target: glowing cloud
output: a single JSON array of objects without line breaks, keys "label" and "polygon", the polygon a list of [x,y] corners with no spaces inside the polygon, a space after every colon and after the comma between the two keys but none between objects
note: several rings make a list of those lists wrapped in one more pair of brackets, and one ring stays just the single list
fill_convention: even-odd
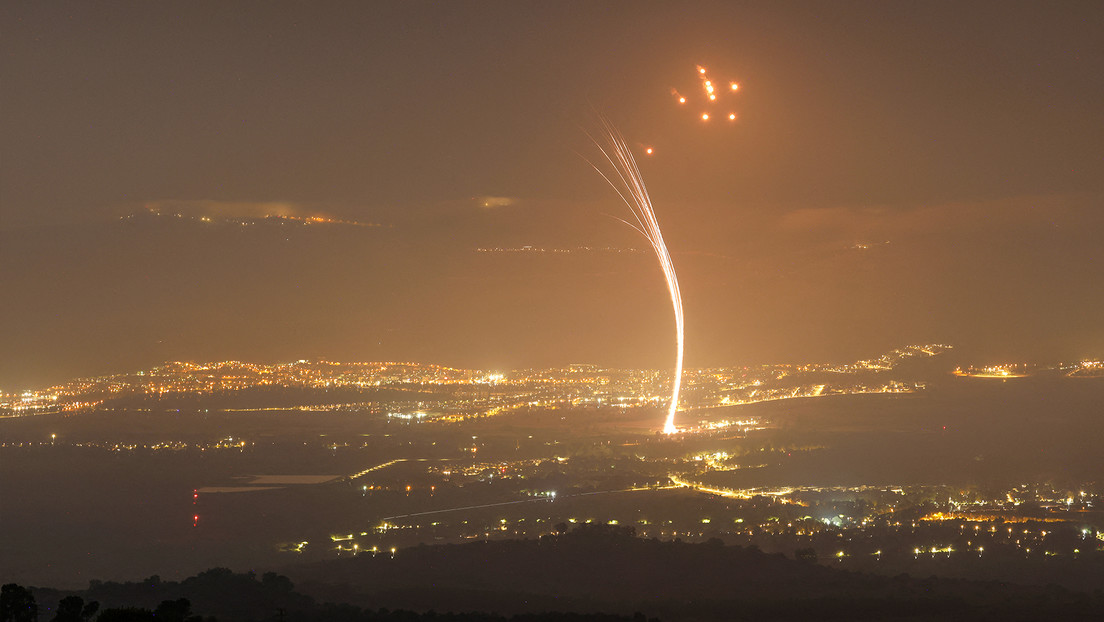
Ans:
[{"label": "glowing cloud", "polygon": [[506,207],[514,205],[516,203],[516,199],[512,197],[502,196],[479,196],[473,198],[481,208],[491,208]]}]

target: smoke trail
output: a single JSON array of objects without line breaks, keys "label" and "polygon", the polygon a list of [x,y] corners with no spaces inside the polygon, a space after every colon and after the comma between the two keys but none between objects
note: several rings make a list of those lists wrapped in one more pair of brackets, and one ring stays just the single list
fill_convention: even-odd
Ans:
[{"label": "smoke trail", "polygon": [[678,432],[673,419],[677,411],[682,378],[684,347],[684,321],[682,303],[676,273],[657,220],[641,173],[623,137],[607,118],[600,116],[603,132],[600,140],[587,133],[615,172],[609,176],[595,164],[589,163],[615,191],[634,216],[636,224],[622,220],[645,237],[651,245],[661,266],[670,295],[674,314],[677,350],[671,400],[663,431],[667,434]]}]

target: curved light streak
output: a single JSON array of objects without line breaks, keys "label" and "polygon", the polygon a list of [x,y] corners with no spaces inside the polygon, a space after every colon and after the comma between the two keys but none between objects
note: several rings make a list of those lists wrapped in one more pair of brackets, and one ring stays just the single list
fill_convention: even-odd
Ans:
[{"label": "curved light streak", "polygon": [[684,318],[681,297],[677,278],[671,257],[664,240],[641,173],[624,138],[608,119],[600,117],[603,132],[600,139],[587,133],[614,171],[610,176],[595,164],[589,163],[614,190],[633,214],[636,224],[620,219],[647,239],[656,255],[664,275],[671,299],[674,316],[676,344],[676,357],[671,399],[663,430],[667,435],[679,431],[674,422],[677,410],[682,378],[684,349]]}]

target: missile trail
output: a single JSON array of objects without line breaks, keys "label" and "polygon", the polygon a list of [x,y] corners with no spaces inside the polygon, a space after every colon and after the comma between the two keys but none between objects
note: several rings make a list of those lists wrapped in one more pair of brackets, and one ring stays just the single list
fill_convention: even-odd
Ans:
[{"label": "missile trail", "polygon": [[599,138],[587,133],[614,171],[609,175],[593,163],[589,163],[614,190],[629,209],[637,224],[622,220],[646,238],[652,246],[664,275],[671,299],[674,316],[676,345],[676,358],[670,405],[663,429],[663,433],[670,434],[678,431],[674,421],[677,410],[682,378],[684,347],[684,320],[681,296],[673,263],[665,242],[641,173],[624,138],[608,119],[600,117],[603,132]]}]

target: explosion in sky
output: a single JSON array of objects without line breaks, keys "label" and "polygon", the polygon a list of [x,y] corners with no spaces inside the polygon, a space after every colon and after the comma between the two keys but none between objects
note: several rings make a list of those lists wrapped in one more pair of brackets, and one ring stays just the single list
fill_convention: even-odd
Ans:
[{"label": "explosion in sky", "polygon": [[[699,104],[715,108],[720,102],[722,97],[725,93],[734,94],[739,90],[739,83],[729,80],[727,89],[721,88],[709,77],[708,70],[699,64],[696,68],[696,74],[700,83],[701,99],[697,100],[690,98],[683,94],[677,89],[671,89],[671,93],[676,99],[679,105]],[[712,112],[708,109],[703,109],[699,114],[701,121],[708,121],[713,118],[724,116],[730,122],[737,120],[736,112],[732,111],[725,113]]]},{"label": "explosion in sky", "polygon": [[608,119],[602,118],[603,133],[600,139],[590,136],[608,163],[613,169],[612,175],[608,175],[599,167],[592,164],[596,170],[616,192],[634,216],[636,224],[627,221],[623,221],[643,235],[651,244],[662,269],[670,295],[674,314],[676,338],[676,358],[670,405],[663,429],[664,433],[669,434],[679,431],[674,422],[681,385],[684,354],[684,315],[677,277],[671,257],[664,240],[641,172],[624,138]]},{"label": "explosion in sky", "polygon": [[980,360],[1078,360],[1097,357],[1104,343],[1099,239],[1104,239],[1104,114],[1103,2],[1074,2],[1060,12],[1035,3],[695,3],[693,10],[680,3],[364,3],[345,11],[279,0],[260,13],[236,4],[214,19],[207,3],[108,10],[64,2],[0,4],[4,28],[0,99],[0,286],[11,303],[0,308],[0,389],[14,391],[175,360],[415,360],[478,369],[542,368],[580,361],[607,367],[668,367],[668,301],[650,259],[575,248],[642,247],[630,229],[599,215],[605,184],[575,157],[580,103],[589,101],[617,122],[645,176],[676,266],[687,312],[686,368],[780,361],[852,359],[904,343],[947,341]]}]

